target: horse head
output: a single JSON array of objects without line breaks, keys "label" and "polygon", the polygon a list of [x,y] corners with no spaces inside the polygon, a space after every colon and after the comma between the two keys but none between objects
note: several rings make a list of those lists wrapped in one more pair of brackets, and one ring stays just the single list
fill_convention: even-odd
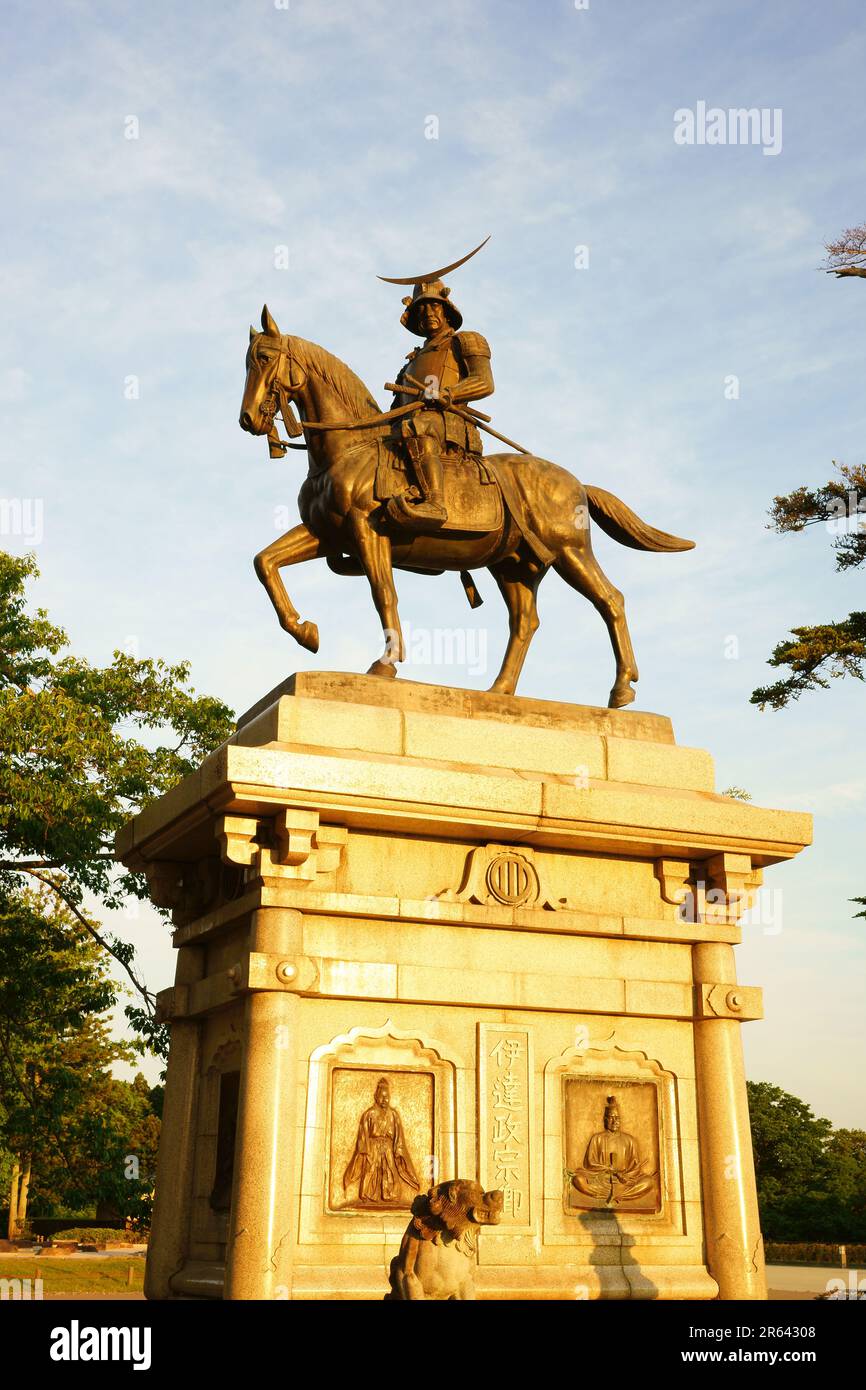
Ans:
[{"label": "horse head", "polygon": [[266,304],[261,312],[262,332],[257,332],[251,325],[249,345],[246,358],[246,379],[239,420],[241,428],[255,435],[269,434],[273,433],[275,412],[280,408],[289,434],[300,434],[300,429],[287,407],[288,403],[305,385],[306,373],[297,359],[289,355],[287,338],[281,333]]}]

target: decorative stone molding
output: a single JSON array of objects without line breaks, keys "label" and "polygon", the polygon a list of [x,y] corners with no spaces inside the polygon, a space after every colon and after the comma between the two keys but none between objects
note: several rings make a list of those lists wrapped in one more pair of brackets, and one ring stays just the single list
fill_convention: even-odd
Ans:
[{"label": "decorative stone molding", "polygon": [[158,1024],[163,1024],[187,1015],[189,1008],[189,986],[176,984],[161,991],[156,996],[154,1014],[154,1021]]},{"label": "decorative stone molding", "polygon": [[246,867],[252,864],[260,847],[254,842],[260,825],[256,818],[227,815],[216,819],[215,832],[223,862]]},{"label": "decorative stone molding", "polygon": [[221,862],[215,857],[187,862],[157,860],[145,861],[144,868],[151,899],[157,907],[171,909],[175,923],[185,922],[203,914],[213,905],[224,886],[221,882],[223,871]]},{"label": "decorative stone molding", "polygon": [[575,907],[567,898],[554,898],[550,893],[534,850],[527,847],[490,843],[472,849],[468,854],[461,883],[457,890],[446,890],[436,895],[436,902],[469,902],[480,905],[496,905],[514,908],[539,908],[553,911]]},{"label": "decorative stone molding", "polygon": [[229,1036],[216,1044],[204,1069],[206,1075],[218,1075],[224,1072],[239,1069],[241,1064],[242,1054],[242,1044],[234,1023],[228,1023],[227,1028]]},{"label": "decorative stone molding", "polygon": [[345,827],[320,824],[318,811],[285,806],[272,819],[225,815],[217,819],[215,829],[223,862],[244,867],[248,878],[273,878],[290,879],[302,884],[314,884],[318,878],[334,873],[340,864],[349,833]]},{"label": "decorative stone molding", "polygon": [[239,992],[266,990],[288,990],[294,992],[313,991],[318,981],[318,969],[315,961],[306,955],[288,959],[284,955],[250,952],[240,967],[241,976],[234,987]]},{"label": "decorative stone molding", "polygon": [[145,873],[151,899],[158,908],[174,909],[180,901],[182,894],[184,870],[188,867],[184,864],[171,861],[153,860],[145,863]]},{"label": "decorative stone molding", "polygon": [[752,903],[756,892],[764,880],[761,868],[753,868],[750,856],[723,852],[704,861],[695,862],[667,859],[656,859],[654,869],[663,902],[676,906],[678,915],[685,915],[686,920],[720,926],[735,924]]},{"label": "decorative stone molding", "polygon": [[659,882],[662,900],[667,903],[678,906],[682,904],[686,896],[691,875],[691,866],[689,862],[669,859],[656,859],[654,867],[655,876]]},{"label": "decorative stone molding", "polygon": [[[708,893],[713,895],[706,904],[706,921],[735,921],[751,906],[755,893],[763,881],[763,871],[759,868],[753,870],[750,856],[723,852],[706,861],[702,867],[708,886]],[[724,898],[723,902],[719,900],[721,894]]]},{"label": "decorative stone molding", "polygon": [[292,993],[318,992],[321,963],[305,955],[289,958],[282,954],[245,951],[236,962],[190,984],[176,985],[157,994],[156,1011],[158,1022],[167,1022],[173,1019],[202,1017],[248,994],[257,992]]},{"label": "decorative stone molding", "polygon": [[275,861],[283,865],[302,866],[314,852],[320,827],[318,812],[296,808],[284,808],[278,813],[273,822],[273,833],[276,845]]},{"label": "decorative stone molding", "polygon": [[761,988],[728,983],[702,983],[696,988],[695,1017],[701,1020],[716,1018],[744,1021],[761,1019],[763,1015],[763,996]]}]

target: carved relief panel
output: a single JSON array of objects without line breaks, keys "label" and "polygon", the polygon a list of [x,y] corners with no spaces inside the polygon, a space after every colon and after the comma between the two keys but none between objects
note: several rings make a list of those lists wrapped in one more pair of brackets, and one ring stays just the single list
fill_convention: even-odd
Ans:
[{"label": "carved relief panel", "polygon": [[332,1210],[357,1210],[408,1209],[418,1192],[428,1190],[436,1164],[435,1125],[436,1112],[435,1075],[429,1072],[361,1067],[336,1067],[331,1071],[329,1205]]},{"label": "carved relief panel", "polygon": [[400,1240],[413,1199],[437,1182],[456,1173],[462,1161],[467,1172],[466,1137],[457,1133],[457,1109],[465,1107],[466,1063],[427,1034],[402,1030],[391,1021],[355,1027],[314,1049],[309,1061],[302,1171],[300,1243],[381,1243],[383,1231]]},{"label": "carved relief panel", "polygon": [[[687,1181],[693,1193],[698,1192],[697,1151],[692,1080],[681,1080],[645,1053],[618,1048],[610,1035],[594,1044],[587,1027],[580,1026],[577,1045],[550,1059],[544,1069],[544,1186],[551,1199],[544,1207],[544,1243],[586,1246],[617,1244],[627,1232],[645,1246],[683,1238],[696,1242],[700,1232],[687,1233],[684,1185]],[[681,1111],[678,1094],[681,1085],[687,1097],[687,1110]]]},{"label": "carved relief panel", "polygon": [[621,1077],[600,1079],[567,1075],[562,1077],[564,1161],[568,1184],[566,1188],[566,1209],[580,1211],[601,1209],[653,1213],[661,1211],[661,1186],[659,1166],[659,1099],[657,1083],[632,1081]]}]

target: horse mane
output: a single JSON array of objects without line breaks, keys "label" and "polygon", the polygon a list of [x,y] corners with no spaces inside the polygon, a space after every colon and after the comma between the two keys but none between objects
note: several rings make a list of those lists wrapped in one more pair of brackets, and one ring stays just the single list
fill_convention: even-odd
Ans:
[{"label": "horse mane", "polygon": [[319,345],[292,335],[289,339],[290,349],[306,372],[323,380],[331,386],[354,420],[380,413],[380,407],[360,378],[340,359]]}]

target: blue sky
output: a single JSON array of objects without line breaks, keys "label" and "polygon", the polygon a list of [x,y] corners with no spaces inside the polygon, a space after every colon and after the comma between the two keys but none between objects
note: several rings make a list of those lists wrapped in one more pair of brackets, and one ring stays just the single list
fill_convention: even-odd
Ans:
[{"label": "blue sky", "polygon": [[[292,599],[321,628],[321,652],[312,659],[280,631],[250,565],[287,505],[292,525],[302,464],[276,461],[237,428],[247,331],[266,300],[282,329],[320,342],[349,362],[380,399],[412,342],[398,323],[401,291],[375,279],[442,265],[492,233],[491,244],[450,282],[467,324],[491,340],[497,391],[490,405],[497,428],[625,500],[654,524],[698,540],[689,556],[638,555],[599,537],[600,561],[624,593],[641,672],[639,707],[670,714],[679,742],[712,750],[721,786],[744,785],[757,803],[815,812],[815,847],[766,876],[783,898],[783,931],[750,930],[738,956],[741,980],[764,985],[767,1020],[745,1028],[748,1074],[783,1085],[839,1124],[866,1125],[862,1078],[864,933],[847,900],[866,891],[861,685],[841,682],[781,714],[758,713],[747,696],[770,676],[765,657],[791,625],[838,618],[863,605],[863,574],[836,575],[826,532],[779,538],[765,528],[772,496],[829,477],[831,459],[864,462],[866,288],[821,274],[822,242],[866,217],[865,23],[861,3],[778,0],[762,5],[699,0],[503,3],[444,0],[428,13],[379,0],[218,3],[179,7],[155,0],[145,5],[6,5],[3,67],[5,220],[2,277],[0,496],[42,499],[39,598],[93,662],[107,662],[116,646],[192,662],[195,685],[243,710],[295,668],[365,670],[380,644],[366,585],[312,565],[289,574]],[[520,689],[524,695],[605,704],[614,669],[605,631],[596,613],[551,575],[540,592],[541,624]],[[489,575],[480,574],[485,606],[470,617],[456,579],[399,578],[402,617],[413,627],[477,628],[489,669],[413,668],[416,679],[486,687],[494,677],[505,638],[505,615]],[[782,109],[782,151],[772,157],[756,146],[676,145],[673,112],[697,105]],[[170,983],[173,967],[164,931],[145,915],[128,929],[154,986]],[[288,247],[288,270],[275,267],[275,247]],[[588,247],[589,266],[575,268],[575,246]],[[724,396],[729,376],[739,378],[739,399]],[[2,543],[27,550],[26,535]]]}]

